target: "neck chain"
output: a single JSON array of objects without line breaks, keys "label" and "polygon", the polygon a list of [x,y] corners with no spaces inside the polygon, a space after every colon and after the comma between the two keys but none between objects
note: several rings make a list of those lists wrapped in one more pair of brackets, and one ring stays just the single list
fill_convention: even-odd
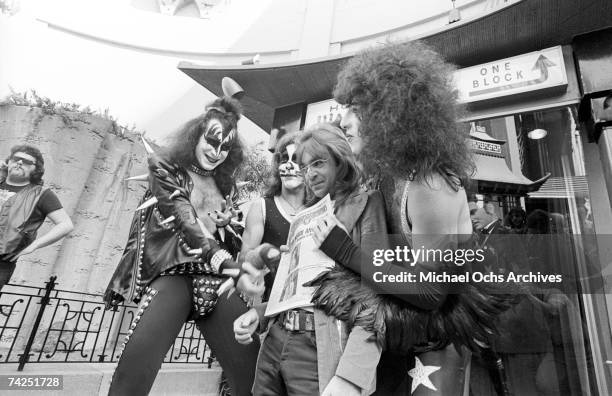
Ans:
[{"label": "neck chain", "polygon": [[214,170],[206,170],[194,164],[191,164],[189,168],[189,170],[201,176],[213,176],[214,174]]},{"label": "neck chain", "polygon": [[283,202],[285,202],[292,210],[292,212],[287,214],[291,215],[289,216],[294,216],[302,209],[304,205],[300,205],[297,207],[296,207],[293,205],[286,199],[281,195],[278,197],[281,198]]}]

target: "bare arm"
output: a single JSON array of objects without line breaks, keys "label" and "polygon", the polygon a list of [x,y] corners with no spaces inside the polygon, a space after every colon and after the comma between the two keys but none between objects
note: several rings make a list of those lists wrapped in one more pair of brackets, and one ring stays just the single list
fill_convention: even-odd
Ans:
[{"label": "bare arm", "polygon": [[242,257],[249,251],[260,245],[262,241],[264,230],[264,222],[261,201],[257,200],[251,205],[245,221],[245,229],[242,238],[242,248],[240,253]]},{"label": "bare arm", "polygon": [[73,230],[74,226],[70,218],[64,209],[61,208],[47,214],[47,217],[55,224],[48,232],[34,240],[32,243],[17,255],[17,257],[31,253],[38,249],[49,245],[61,239]]}]

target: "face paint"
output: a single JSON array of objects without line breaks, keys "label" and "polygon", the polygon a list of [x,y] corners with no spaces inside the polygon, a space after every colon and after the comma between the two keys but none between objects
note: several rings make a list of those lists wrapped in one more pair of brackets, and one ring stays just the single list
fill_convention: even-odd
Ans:
[{"label": "face paint", "polygon": [[281,160],[278,168],[281,179],[281,182],[284,188],[293,189],[303,185],[303,178],[299,172],[299,165],[295,162],[296,158],[295,154],[296,148],[296,144],[289,144],[281,154]]},{"label": "face paint", "polygon": [[236,136],[236,130],[224,131],[222,122],[216,118],[211,118],[208,123],[205,131],[201,136],[195,151],[200,167],[206,170],[212,170],[221,164],[225,160],[234,141]]}]

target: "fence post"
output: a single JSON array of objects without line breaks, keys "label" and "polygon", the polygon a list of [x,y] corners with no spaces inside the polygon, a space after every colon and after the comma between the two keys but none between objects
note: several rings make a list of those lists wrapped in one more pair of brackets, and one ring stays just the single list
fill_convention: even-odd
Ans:
[{"label": "fence post", "polygon": [[55,282],[58,276],[52,276],[46,284],[45,291],[45,295],[41,299],[40,304],[41,306],[33,326],[27,343],[24,352],[20,356],[19,362],[18,371],[22,371],[29,358],[31,354],[30,351],[36,335],[39,326],[44,312],[47,305],[49,305],[50,295],[56,284]]}]

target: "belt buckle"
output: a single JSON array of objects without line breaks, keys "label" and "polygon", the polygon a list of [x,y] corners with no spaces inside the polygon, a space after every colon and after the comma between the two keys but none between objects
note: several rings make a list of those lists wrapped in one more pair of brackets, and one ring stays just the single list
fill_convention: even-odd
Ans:
[{"label": "belt buckle", "polygon": [[285,321],[285,328],[290,331],[295,331],[298,327],[299,329],[299,314],[296,310],[291,310],[287,312],[287,313]]}]

